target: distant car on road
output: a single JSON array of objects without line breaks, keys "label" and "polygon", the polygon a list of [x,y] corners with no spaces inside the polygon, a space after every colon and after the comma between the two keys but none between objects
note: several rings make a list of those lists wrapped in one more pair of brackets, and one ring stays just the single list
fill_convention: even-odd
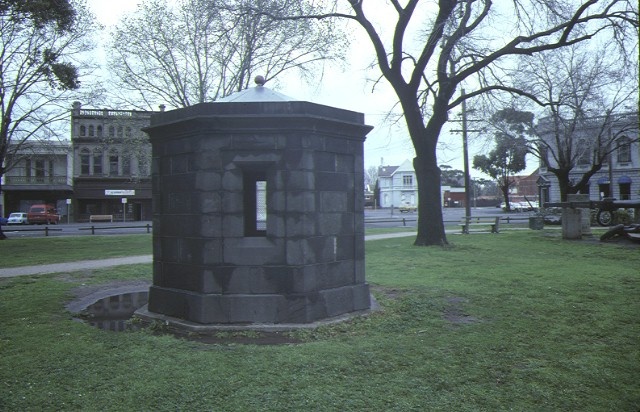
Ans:
[{"label": "distant car on road", "polygon": [[417,211],[417,207],[408,203],[405,203],[399,207],[399,211],[402,213],[416,212]]},{"label": "distant car on road", "polygon": [[54,206],[50,204],[37,204],[30,207],[28,214],[28,220],[30,224],[57,224],[60,220],[60,216]]},{"label": "distant car on road", "polygon": [[29,223],[27,213],[19,212],[15,212],[10,214],[7,220],[7,224],[10,225],[14,225],[20,224],[24,225]]}]

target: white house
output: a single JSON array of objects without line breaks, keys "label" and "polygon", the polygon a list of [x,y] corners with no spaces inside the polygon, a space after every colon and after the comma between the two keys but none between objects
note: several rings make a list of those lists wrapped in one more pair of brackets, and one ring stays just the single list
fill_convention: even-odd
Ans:
[{"label": "white house", "polygon": [[410,160],[406,160],[399,166],[380,166],[378,170],[378,174],[380,194],[380,207],[398,207],[403,204],[417,205],[418,197],[418,191],[417,182],[414,169]]}]

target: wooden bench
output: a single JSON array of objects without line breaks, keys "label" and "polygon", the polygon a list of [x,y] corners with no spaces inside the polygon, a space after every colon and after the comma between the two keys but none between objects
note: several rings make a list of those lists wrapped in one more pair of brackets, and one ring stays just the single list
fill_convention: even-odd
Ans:
[{"label": "wooden bench", "polygon": [[92,222],[107,222],[105,221],[113,222],[113,215],[90,215],[89,221]]},{"label": "wooden bench", "polygon": [[491,233],[499,233],[499,226],[500,216],[494,217],[469,217],[467,223],[467,218],[465,217],[462,218],[460,224],[463,234],[468,234],[470,230],[470,227],[474,227],[481,226],[485,227],[490,226],[491,228]]}]

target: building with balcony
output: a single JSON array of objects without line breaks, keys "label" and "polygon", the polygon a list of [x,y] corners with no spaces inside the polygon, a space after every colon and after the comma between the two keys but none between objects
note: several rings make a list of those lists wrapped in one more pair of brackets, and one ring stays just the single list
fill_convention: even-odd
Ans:
[{"label": "building with balcony", "polygon": [[73,196],[73,164],[71,144],[67,141],[36,141],[23,144],[17,151],[11,151],[4,165],[10,165],[3,177],[2,190],[3,201],[2,203],[4,210],[0,210],[5,216],[13,212],[27,212],[32,204],[46,203],[55,204],[60,214],[64,216],[68,215],[67,200]]},{"label": "building with balcony", "polygon": [[113,215],[116,221],[151,220],[151,146],[147,136],[141,129],[149,126],[152,111],[111,110],[107,109],[83,109],[79,102],[75,102],[71,111],[71,129],[73,160],[73,215],[76,221],[88,221],[91,215]]}]

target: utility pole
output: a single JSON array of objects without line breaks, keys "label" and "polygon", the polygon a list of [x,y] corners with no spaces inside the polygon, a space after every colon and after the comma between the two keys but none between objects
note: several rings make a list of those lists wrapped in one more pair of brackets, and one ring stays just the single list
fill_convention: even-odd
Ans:
[{"label": "utility pole", "polygon": [[471,202],[470,198],[471,194],[471,188],[469,168],[468,138],[468,132],[480,132],[483,130],[472,130],[468,129],[468,121],[476,122],[481,120],[468,120],[467,117],[466,100],[464,99],[465,95],[465,90],[461,89],[462,102],[461,107],[462,112],[461,115],[462,130],[451,130],[451,132],[457,133],[461,132],[463,139],[464,184],[465,188],[465,218],[468,225],[471,217]]},{"label": "utility pole", "polygon": [[467,224],[470,222],[471,215],[470,192],[470,181],[468,151],[468,135],[467,122],[466,99],[464,99],[465,94],[465,90],[463,88],[461,92],[463,100],[461,105],[462,109],[462,126],[463,148],[464,170],[465,201],[465,220]]}]

